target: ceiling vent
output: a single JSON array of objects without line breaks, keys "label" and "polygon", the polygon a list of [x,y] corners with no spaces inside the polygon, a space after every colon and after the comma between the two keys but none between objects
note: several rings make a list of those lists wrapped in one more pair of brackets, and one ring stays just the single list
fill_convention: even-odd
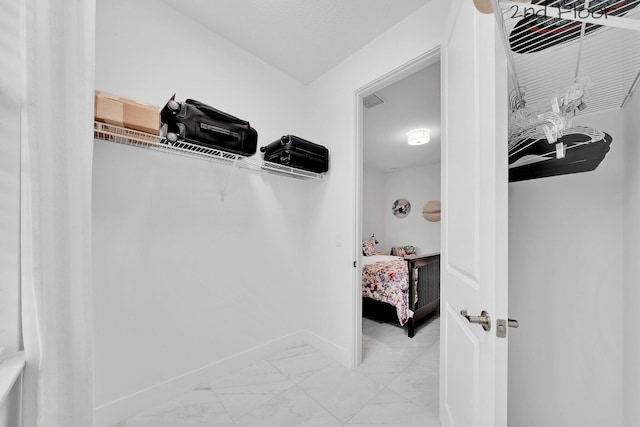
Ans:
[{"label": "ceiling vent", "polygon": [[374,94],[368,96],[364,98],[363,99],[363,104],[365,108],[371,108],[381,104],[385,102],[381,97],[374,93]]}]

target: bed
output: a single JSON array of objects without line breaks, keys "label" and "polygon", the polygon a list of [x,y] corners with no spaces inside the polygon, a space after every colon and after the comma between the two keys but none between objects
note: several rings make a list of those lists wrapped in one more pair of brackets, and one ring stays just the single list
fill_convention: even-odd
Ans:
[{"label": "bed", "polygon": [[[415,328],[418,323],[439,309],[440,289],[440,253],[434,253],[426,255],[409,255],[402,257],[376,254],[363,257],[362,281],[363,313],[366,317],[381,318],[397,322],[402,326],[406,326],[411,339],[415,334]],[[389,309],[395,309],[395,320],[389,318]]]}]

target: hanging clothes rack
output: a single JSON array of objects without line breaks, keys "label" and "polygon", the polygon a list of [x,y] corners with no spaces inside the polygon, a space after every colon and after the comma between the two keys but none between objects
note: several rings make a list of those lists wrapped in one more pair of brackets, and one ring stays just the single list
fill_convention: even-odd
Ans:
[{"label": "hanging clothes rack", "polygon": [[[524,3],[505,0],[491,0],[499,32],[504,45],[517,106],[547,102],[581,77],[588,76],[593,83],[586,107],[581,113],[588,113],[623,107],[633,93],[640,78],[640,0],[549,0],[541,4]],[[597,6],[612,11],[606,14],[588,10]],[[614,10],[626,10],[623,16],[616,16]],[[523,20],[528,20],[528,27],[523,27]]]},{"label": "hanging clothes rack", "polygon": [[602,131],[582,126],[572,127],[572,120],[576,115],[624,107],[639,84],[640,76],[640,0],[536,0],[532,3],[524,1],[490,0],[500,37],[505,49],[512,91],[509,124],[509,173],[511,182],[570,173],[585,172],[595,169],[604,158],[612,141],[611,136]]}]

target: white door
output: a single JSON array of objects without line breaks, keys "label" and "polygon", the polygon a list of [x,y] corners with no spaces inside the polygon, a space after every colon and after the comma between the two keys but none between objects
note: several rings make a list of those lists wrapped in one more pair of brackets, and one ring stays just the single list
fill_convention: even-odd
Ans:
[{"label": "white door", "polygon": [[[496,336],[496,319],[507,319],[507,195],[508,187],[507,150],[507,70],[504,52],[498,36],[493,15],[484,15],[477,13],[471,0],[453,0],[442,46],[443,113],[442,187],[442,255],[440,417],[442,426],[471,427],[507,427],[507,340]],[[486,310],[490,319],[490,329],[486,332],[481,325],[471,323],[460,314],[465,309],[470,316],[479,316]]]}]

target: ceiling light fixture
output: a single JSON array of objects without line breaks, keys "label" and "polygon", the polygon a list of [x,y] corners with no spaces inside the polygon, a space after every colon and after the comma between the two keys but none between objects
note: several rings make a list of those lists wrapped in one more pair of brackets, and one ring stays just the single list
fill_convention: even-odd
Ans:
[{"label": "ceiling light fixture", "polygon": [[422,145],[428,143],[430,140],[430,129],[415,129],[407,132],[408,142],[409,145]]}]

